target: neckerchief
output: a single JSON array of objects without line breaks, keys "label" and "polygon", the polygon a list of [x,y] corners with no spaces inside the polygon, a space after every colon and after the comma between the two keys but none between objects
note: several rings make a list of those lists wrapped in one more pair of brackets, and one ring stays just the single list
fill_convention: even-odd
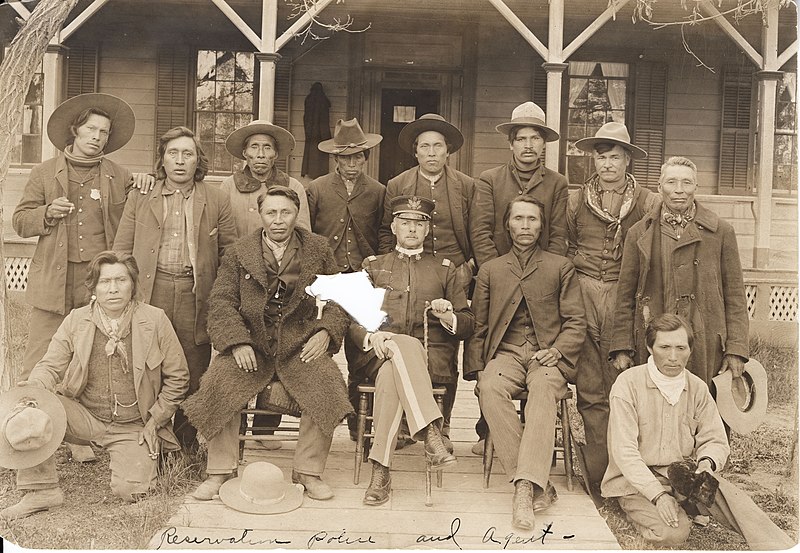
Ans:
[{"label": "neckerchief", "polygon": [[395,249],[398,253],[398,257],[402,259],[404,256],[410,258],[414,257],[415,259],[419,260],[424,249],[424,247],[420,247],[415,249],[409,249],[396,245]]},{"label": "neckerchief", "polygon": [[64,149],[64,154],[67,160],[76,166],[85,167],[93,166],[99,164],[104,156],[103,152],[93,157],[89,158],[76,156],[73,152],[73,145],[71,144]]},{"label": "neckerchief", "polygon": [[648,356],[647,366],[648,374],[662,395],[670,405],[675,405],[679,401],[680,396],[686,385],[686,373],[685,369],[678,375],[674,377],[670,377],[659,371],[653,359],[652,355]]},{"label": "neckerchief", "polygon": [[635,180],[631,174],[626,173],[625,179],[626,181],[622,204],[620,210],[619,216],[615,217],[608,212],[602,209],[602,200],[601,198],[602,190],[599,183],[599,176],[596,174],[589,179],[584,186],[584,197],[586,204],[594,215],[607,224],[607,230],[614,231],[614,237],[612,247],[612,259],[619,260],[622,255],[622,222],[629,214],[633,208],[634,202]]},{"label": "neckerchief", "polygon": [[522,269],[525,270],[530,260],[537,248],[536,242],[533,245],[526,248],[521,248],[516,245],[512,245],[512,250],[517,258]]},{"label": "neckerchief", "polygon": [[269,248],[276,260],[279,266],[280,266],[282,260],[285,252],[291,239],[291,236],[284,241],[280,243],[276,242],[272,240],[267,236],[266,231],[262,231],[262,235],[263,241],[265,246]]},{"label": "neckerchief", "polygon": [[271,169],[268,173],[265,180],[261,181],[254,177],[249,167],[246,166],[243,170],[234,173],[234,183],[238,191],[242,193],[250,193],[255,192],[261,189],[262,183],[268,189],[275,185],[279,185],[289,187],[290,182],[288,175],[273,165]]},{"label": "neckerchief", "polygon": [[689,209],[682,213],[676,212],[669,209],[665,203],[664,208],[662,211],[662,216],[663,220],[674,228],[679,227],[683,229],[694,219],[696,212],[696,204],[693,202]]},{"label": "neckerchief", "polygon": [[111,319],[94,299],[91,303],[91,318],[93,322],[103,335],[109,338],[104,348],[107,357],[111,357],[115,352],[119,354],[123,373],[129,373],[127,350],[124,340],[131,332],[131,324],[133,308],[135,300],[129,302],[122,314],[118,319]]}]

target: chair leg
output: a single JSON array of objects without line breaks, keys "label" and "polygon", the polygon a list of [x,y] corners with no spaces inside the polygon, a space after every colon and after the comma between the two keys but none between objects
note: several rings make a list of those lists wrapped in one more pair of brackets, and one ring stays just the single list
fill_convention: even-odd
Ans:
[{"label": "chair leg", "polygon": [[483,463],[483,474],[484,478],[483,487],[488,489],[493,462],[493,443],[490,430],[487,428],[486,436],[484,440]]},{"label": "chair leg", "polygon": [[[425,505],[429,507],[433,506],[432,497],[431,466],[430,462],[426,459],[425,477],[426,481],[425,483],[426,485],[426,494]],[[441,479],[441,471],[438,471],[439,477]]]},{"label": "chair leg", "polygon": [[571,428],[569,418],[568,403],[566,399],[562,399],[560,403],[563,449],[565,471],[567,482],[567,490],[573,491],[573,478],[574,472],[573,467],[572,444]]},{"label": "chair leg", "polygon": [[357,485],[359,483],[362,460],[364,453],[364,436],[366,428],[366,422],[368,402],[367,393],[360,393],[359,404],[357,418],[357,435],[354,459],[354,484]]}]

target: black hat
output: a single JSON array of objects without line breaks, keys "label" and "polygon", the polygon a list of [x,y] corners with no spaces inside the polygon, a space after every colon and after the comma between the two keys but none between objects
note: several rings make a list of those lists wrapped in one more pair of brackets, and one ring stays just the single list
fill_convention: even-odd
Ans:
[{"label": "black hat", "polygon": [[397,196],[391,200],[391,207],[393,216],[405,219],[424,220],[430,220],[435,206],[434,202],[428,198],[415,196]]}]

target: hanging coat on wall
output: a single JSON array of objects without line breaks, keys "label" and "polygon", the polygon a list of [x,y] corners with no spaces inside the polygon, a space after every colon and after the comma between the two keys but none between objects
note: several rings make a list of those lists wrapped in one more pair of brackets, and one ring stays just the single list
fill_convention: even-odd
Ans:
[{"label": "hanging coat on wall", "polygon": [[320,142],[331,138],[329,115],[331,103],[325,94],[321,83],[315,82],[311,87],[310,91],[305,99],[304,108],[304,120],[305,142],[301,175],[316,178],[329,172],[329,157],[326,153],[319,151],[317,147]]}]

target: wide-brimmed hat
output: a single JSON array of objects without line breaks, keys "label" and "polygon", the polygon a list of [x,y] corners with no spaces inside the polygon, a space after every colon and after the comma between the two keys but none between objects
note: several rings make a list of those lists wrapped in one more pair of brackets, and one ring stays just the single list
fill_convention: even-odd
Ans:
[{"label": "wide-brimmed hat", "polygon": [[541,107],[533,102],[529,101],[516,107],[512,112],[510,121],[502,123],[496,126],[496,131],[504,135],[508,136],[512,129],[519,127],[533,127],[541,131],[546,142],[551,142],[559,139],[559,133],[555,130],[547,126],[545,122],[545,114]]},{"label": "wide-brimmed hat", "polygon": [[57,149],[63,151],[73,139],[70,127],[78,116],[85,110],[89,108],[97,108],[107,113],[111,120],[112,128],[107,142],[103,150],[104,155],[122,148],[132,138],[135,128],[135,116],[133,110],[129,104],[120,98],[109,94],[99,93],[88,93],[76,96],[65,101],[55,108],[47,124],[47,133],[50,140]]},{"label": "wide-brimmed hat", "polygon": [[289,131],[270,122],[265,120],[254,120],[247,125],[233,131],[228,137],[225,142],[226,150],[233,156],[239,159],[244,159],[243,152],[248,138],[253,135],[258,134],[265,134],[270,136],[275,140],[279,155],[286,155],[294,149],[295,145],[295,139]]},{"label": "wide-brimmed hat", "polygon": [[626,126],[624,124],[616,122],[608,122],[601,127],[596,133],[594,137],[588,137],[576,141],[575,146],[582,151],[593,154],[595,145],[599,143],[607,143],[619,145],[630,153],[632,159],[645,159],[648,155],[646,151],[634,145],[630,141],[630,136]]},{"label": "wide-brimmed hat", "polygon": [[11,469],[21,469],[33,467],[47,460],[57,449],[65,434],[66,428],[66,413],[62,404],[55,394],[45,389],[33,386],[25,386],[13,388],[0,396],[0,466]]},{"label": "wide-brimmed hat", "polygon": [[712,378],[716,388],[716,402],[718,410],[723,420],[735,431],[740,434],[747,434],[756,429],[763,421],[766,415],[768,401],[767,384],[767,374],[761,363],[754,359],[750,359],[745,365],[742,377],[734,379],[730,369]]},{"label": "wide-brimmed hat", "polygon": [[371,149],[381,142],[383,138],[381,135],[372,133],[364,133],[357,119],[355,118],[346,121],[339,119],[335,127],[333,138],[319,143],[317,148],[322,152],[339,155],[351,155]]},{"label": "wide-brimmed hat", "polygon": [[219,491],[219,496],[222,502],[227,506],[238,511],[255,514],[274,514],[288,512],[299,508],[303,501],[304,487],[300,484],[290,484],[285,481],[284,476],[280,468],[268,462],[255,462],[247,465],[242,472],[241,476],[227,481],[222,485]]},{"label": "wide-brimmed hat", "polygon": [[464,140],[463,136],[459,129],[444,119],[441,115],[430,113],[421,116],[413,122],[409,123],[403,128],[399,134],[398,139],[399,146],[408,153],[415,154],[413,145],[415,140],[419,134],[428,131],[434,131],[438,132],[444,136],[446,141],[451,144],[451,150],[447,153],[453,153],[457,151],[462,147]]}]

